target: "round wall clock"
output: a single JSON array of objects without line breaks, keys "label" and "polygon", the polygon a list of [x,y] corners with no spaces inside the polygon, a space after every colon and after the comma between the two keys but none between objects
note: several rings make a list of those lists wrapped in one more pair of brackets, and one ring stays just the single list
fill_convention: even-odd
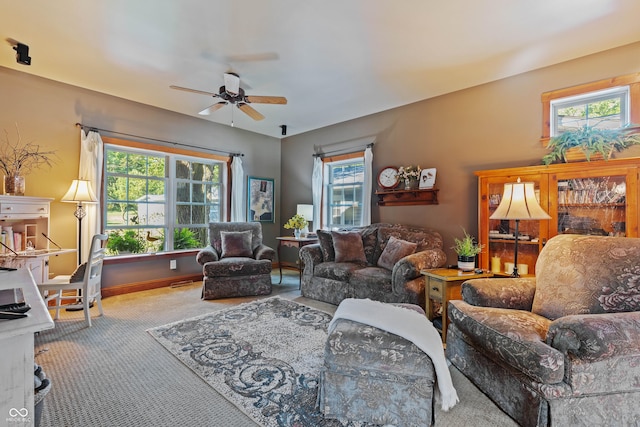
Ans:
[{"label": "round wall clock", "polygon": [[388,166],[383,168],[379,173],[377,178],[379,186],[384,189],[391,189],[396,187],[399,183],[398,168],[392,166]]}]

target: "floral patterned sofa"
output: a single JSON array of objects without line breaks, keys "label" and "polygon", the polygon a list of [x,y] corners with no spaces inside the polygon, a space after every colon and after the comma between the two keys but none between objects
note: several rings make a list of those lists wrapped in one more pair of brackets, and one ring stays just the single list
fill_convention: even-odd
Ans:
[{"label": "floral patterned sofa", "polygon": [[442,251],[443,243],[441,235],[435,230],[388,223],[378,223],[348,231],[317,231],[319,243],[305,246],[299,252],[304,265],[301,284],[301,291],[303,296],[337,305],[346,298],[367,298],[383,302],[416,304],[424,308],[424,278],[420,273],[421,269],[441,267],[446,263],[446,254]]},{"label": "floral patterned sofa", "polygon": [[640,238],[569,235],[559,235],[549,240],[539,255],[535,278],[498,278],[469,280],[462,285],[462,300],[450,301],[446,354],[449,360],[516,421],[523,426],[631,426],[640,423]]}]

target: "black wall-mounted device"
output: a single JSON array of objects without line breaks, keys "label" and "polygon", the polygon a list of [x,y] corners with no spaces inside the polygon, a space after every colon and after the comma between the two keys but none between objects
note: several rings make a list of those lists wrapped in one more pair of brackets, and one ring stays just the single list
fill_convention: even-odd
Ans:
[{"label": "black wall-mounted device", "polygon": [[286,136],[287,132],[287,125],[281,125],[278,127],[281,127],[282,131],[281,135]]},{"label": "black wall-mounted device", "polygon": [[12,48],[17,51],[16,58],[17,62],[26,65],[31,65],[31,58],[29,55],[29,46],[26,45],[21,43],[16,43],[18,44]]}]

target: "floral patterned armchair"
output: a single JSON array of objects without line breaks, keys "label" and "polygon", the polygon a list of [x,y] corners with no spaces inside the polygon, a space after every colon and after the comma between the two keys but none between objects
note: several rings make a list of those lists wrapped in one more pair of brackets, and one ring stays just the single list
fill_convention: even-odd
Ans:
[{"label": "floral patterned armchair", "polygon": [[462,285],[462,301],[451,301],[449,305],[450,326],[448,330],[446,353],[451,362],[522,426],[637,425],[640,419],[640,238],[632,238],[571,235],[559,235],[549,240],[539,255],[535,278],[497,278],[469,280]]},{"label": "floral patterned armchair", "polygon": [[211,222],[209,226],[209,245],[197,253],[196,260],[203,268],[203,282],[202,299],[213,299],[270,294],[272,290],[271,276],[272,264],[275,257],[275,250],[263,244],[261,222],[235,222],[219,223]]}]

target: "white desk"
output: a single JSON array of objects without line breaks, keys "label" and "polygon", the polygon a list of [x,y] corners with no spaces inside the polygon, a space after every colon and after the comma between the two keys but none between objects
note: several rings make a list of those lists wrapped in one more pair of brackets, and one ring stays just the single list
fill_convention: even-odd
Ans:
[{"label": "white desk", "polygon": [[48,266],[50,257],[69,253],[76,252],[76,249],[39,249],[30,251],[17,251],[17,256],[12,253],[7,251],[0,254],[0,266],[22,269],[29,269],[37,283],[42,283],[49,280],[49,271]]},{"label": "white desk", "polygon": [[21,421],[13,424],[24,426],[32,426],[34,421],[34,333],[40,331],[54,328],[54,323],[38,291],[34,278],[28,269],[24,268],[16,271],[8,271],[0,270],[0,289],[22,288],[25,301],[32,307],[27,313],[29,317],[12,320],[0,320],[0,385],[0,426],[4,423],[10,412],[15,413],[17,409],[23,413],[25,408],[28,412],[25,423]]}]

